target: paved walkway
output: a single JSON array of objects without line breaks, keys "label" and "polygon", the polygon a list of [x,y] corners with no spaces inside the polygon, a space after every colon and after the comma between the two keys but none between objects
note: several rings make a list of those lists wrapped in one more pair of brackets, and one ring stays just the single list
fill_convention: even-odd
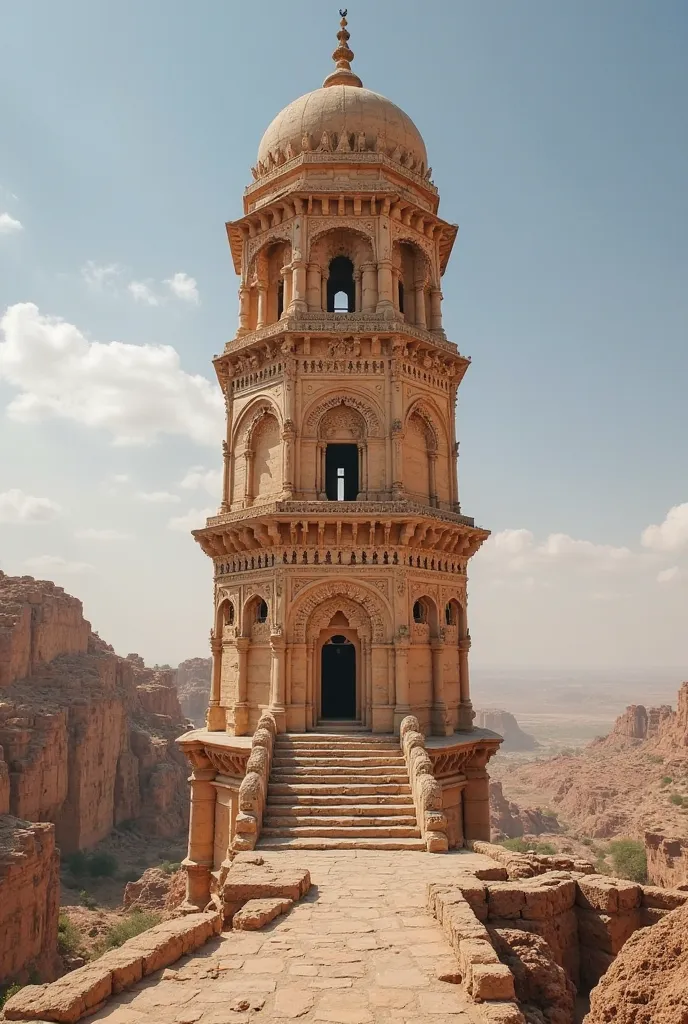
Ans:
[{"label": "paved walkway", "polygon": [[453,969],[457,963],[439,925],[424,911],[427,881],[449,881],[459,872],[494,864],[480,855],[462,851],[441,855],[411,852],[345,851],[264,851],[264,859],[309,867],[313,886],[309,894],[287,914],[258,932],[227,932],[164,972],[157,974],[112,1000],[88,1021],[115,1024],[230,1024],[242,1021],[266,1022],[290,1019],[341,1024],[478,1024],[480,1017],[456,985],[436,980],[438,965]]}]

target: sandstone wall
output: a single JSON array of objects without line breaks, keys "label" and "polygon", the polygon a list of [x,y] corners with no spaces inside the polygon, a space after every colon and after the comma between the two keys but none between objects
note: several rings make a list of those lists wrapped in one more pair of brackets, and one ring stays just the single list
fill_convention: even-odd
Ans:
[{"label": "sandstone wall", "polygon": [[212,659],[194,658],[181,663],[176,670],[176,683],[180,703],[184,716],[190,720],[198,727],[204,725],[210,694]]},{"label": "sandstone wall", "polygon": [[54,977],[57,967],[57,930],[60,892],[59,873],[59,858],[55,845],[54,825],[30,823],[4,814],[0,819],[0,983],[19,978],[24,980],[28,964],[45,980]]},{"label": "sandstone wall", "polygon": [[688,837],[677,837],[667,836],[661,833],[646,832],[644,837],[647,862],[648,879],[650,883],[667,888],[674,888],[680,885],[688,888]]}]

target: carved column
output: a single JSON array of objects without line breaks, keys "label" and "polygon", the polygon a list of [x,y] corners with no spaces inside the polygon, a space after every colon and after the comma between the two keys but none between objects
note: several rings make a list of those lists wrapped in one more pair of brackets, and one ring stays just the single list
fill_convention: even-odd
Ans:
[{"label": "carved column", "polygon": [[223,457],[223,479],[222,490],[221,511],[228,511],[231,503],[231,448],[233,417],[233,398],[232,381],[230,377],[225,384],[226,434],[222,445]]},{"label": "carved column", "polygon": [[362,265],[362,312],[367,313],[374,313],[376,310],[378,295],[377,282],[377,269],[374,263],[367,263]]},{"label": "carved column", "polygon": [[442,637],[434,638],[431,643],[432,659],[432,687],[433,693],[432,716],[432,730],[434,735],[451,735],[453,731],[447,710],[445,698],[444,677],[444,642]]},{"label": "carved column", "polygon": [[463,808],[463,827],[465,840],[474,840],[489,841],[490,833],[489,782],[487,774],[484,755],[477,753],[469,763],[464,772],[467,780],[462,796]]},{"label": "carved column", "polygon": [[278,732],[284,732],[286,725],[285,690],[285,640],[281,632],[270,635],[270,643],[272,652],[270,709],[276,721]]},{"label": "carved column", "polygon": [[293,480],[294,449],[296,433],[292,420],[287,419],[282,432],[283,452],[283,493],[285,500],[292,500],[294,487]]},{"label": "carved column", "polygon": [[450,445],[451,467],[451,481],[452,491],[451,498],[453,505],[454,511],[460,512],[460,507],[458,487],[458,462],[459,444],[456,438],[456,414],[457,394],[458,386],[455,381],[451,381],[450,388],[450,401],[449,405],[450,421]]},{"label": "carved column", "polygon": [[265,284],[258,284],[258,296],[257,321],[256,328],[259,329],[266,325],[267,311],[267,288]]},{"label": "carved column", "polygon": [[392,272],[392,259],[381,259],[378,264],[378,299],[376,308],[376,312],[384,314],[387,318],[392,318],[394,314],[393,281]]},{"label": "carved column", "polygon": [[326,487],[326,444],[319,441],[317,451],[317,473],[319,478],[317,482],[318,500],[327,500]]},{"label": "carved column", "polygon": [[402,719],[410,714],[409,695],[408,668],[409,640],[407,636],[397,636],[394,641],[395,657],[395,699],[394,722],[394,731],[398,736]]},{"label": "carved column", "polygon": [[425,296],[424,285],[416,283],[415,286],[415,323],[418,328],[426,329],[426,319]]},{"label": "carved column", "polygon": [[358,481],[359,485],[357,497],[357,500],[366,500],[367,496],[367,486],[366,445],[362,442],[358,442]]},{"label": "carved column", "polygon": [[[466,635],[461,638],[458,643],[459,657],[460,703],[458,710],[458,721],[457,728],[462,731],[471,731],[473,727],[473,720],[475,716],[470,698],[468,656],[471,644],[470,634],[466,631]],[[461,620],[465,621],[465,611],[462,610]]]},{"label": "carved column", "polygon": [[329,271],[323,268],[321,271],[321,305],[322,311],[327,311],[327,287],[329,275]]},{"label": "carved column", "polygon": [[429,502],[432,507],[437,507],[438,503],[436,480],[436,474],[437,452],[429,451],[428,454],[429,476]]},{"label": "carved column", "polygon": [[250,291],[247,286],[242,285],[239,290],[239,328],[236,336],[242,336],[250,332]]},{"label": "carved column", "polygon": [[252,480],[253,474],[252,470],[254,453],[249,447],[244,451],[245,465],[244,498],[244,507],[249,507],[252,503],[253,498],[252,491]]},{"label": "carved column", "polygon": [[210,880],[214,857],[214,834],[216,793],[213,784],[216,772],[204,755],[189,754],[189,758],[195,761],[190,778],[190,808],[188,853],[183,863],[187,876],[187,902],[202,911],[210,900]]},{"label": "carved column", "polygon": [[292,267],[289,265],[283,267],[280,272],[283,282],[283,307],[282,318],[287,317],[289,313],[292,302]]},{"label": "carved column", "polygon": [[306,265],[303,260],[296,258],[292,264],[292,272],[293,294],[290,301],[291,311],[297,313],[307,313],[306,288]]},{"label": "carved column", "polygon": [[391,428],[392,450],[392,500],[400,500],[404,497],[403,476],[403,420],[402,363],[402,350],[397,346],[393,351],[393,357],[391,361],[391,411],[392,419]]},{"label": "carved column", "polygon": [[433,288],[430,292],[431,318],[430,329],[433,331],[443,332],[442,315],[442,294],[439,288]]},{"label": "carved column", "polygon": [[206,717],[206,726],[209,731],[225,731],[226,722],[224,710],[220,706],[222,661],[222,655],[223,649],[222,636],[217,636],[211,632],[210,637],[210,644],[212,659],[211,687],[209,704]]},{"label": "carved column", "polygon": [[392,298],[394,309],[398,312],[400,311],[399,292],[399,286],[401,273],[399,268],[392,266]]},{"label": "carved column", "polygon": [[247,699],[248,687],[248,653],[250,645],[250,638],[242,636],[236,639],[236,645],[238,660],[237,700],[234,709],[235,735],[247,735],[249,731],[249,708]]},{"label": "carved column", "polygon": [[306,293],[308,312],[322,311],[321,274],[320,266],[316,263],[310,263],[307,269],[307,286]]},{"label": "carved column", "polygon": [[314,643],[309,641],[306,645],[306,729],[314,729],[315,721],[314,707],[315,703],[314,698],[314,676],[313,672],[314,664]]},{"label": "carved column", "polygon": [[358,313],[362,311],[362,271],[358,268],[354,273],[355,295],[354,311]]}]

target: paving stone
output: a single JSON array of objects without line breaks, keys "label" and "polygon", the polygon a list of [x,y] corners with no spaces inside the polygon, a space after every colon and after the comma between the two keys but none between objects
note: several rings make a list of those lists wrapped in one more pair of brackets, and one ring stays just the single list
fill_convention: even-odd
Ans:
[{"label": "paving stone", "polygon": [[275,1017],[297,1018],[303,1016],[311,1010],[314,1000],[314,993],[302,988],[291,987],[282,989],[277,992],[272,1013]]},{"label": "paving stone", "polygon": [[427,977],[419,971],[414,969],[408,969],[406,970],[390,970],[380,971],[377,975],[376,981],[379,987],[389,988],[414,989],[427,987],[429,983]]},{"label": "paving stone", "polygon": [[244,974],[278,974],[284,971],[285,967],[285,962],[283,958],[265,956],[259,957],[250,957],[246,959],[243,970]]}]

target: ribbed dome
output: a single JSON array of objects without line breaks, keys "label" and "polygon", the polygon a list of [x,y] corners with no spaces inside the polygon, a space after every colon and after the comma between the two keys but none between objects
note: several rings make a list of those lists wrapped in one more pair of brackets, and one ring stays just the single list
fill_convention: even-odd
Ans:
[{"label": "ribbed dome", "polygon": [[[401,151],[407,166],[427,168],[427,156],[423,139],[413,122],[401,109],[388,99],[367,89],[353,85],[330,84],[297,99],[284,108],[272,121],[262,138],[258,152],[258,163],[268,163],[271,155],[284,154],[288,144],[296,155],[304,149],[304,136],[308,137],[308,148],[318,149],[322,142],[323,133],[327,131],[332,151],[339,145],[342,132],[348,136],[352,150],[376,150],[379,137],[388,155]],[[360,134],[365,133],[365,147],[360,145]]]}]

